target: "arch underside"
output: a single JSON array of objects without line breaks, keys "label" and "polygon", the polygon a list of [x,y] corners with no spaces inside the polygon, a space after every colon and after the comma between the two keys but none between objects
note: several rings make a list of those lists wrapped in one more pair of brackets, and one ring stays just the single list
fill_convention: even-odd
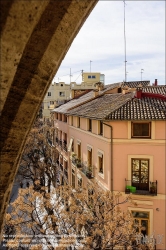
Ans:
[{"label": "arch underside", "polygon": [[41,1],[35,0],[23,1],[11,0],[9,1],[1,1],[1,20],[0,24],[1,34],[1,64],[0,71],[1,75],[0,96],[0,110],[1,114],[0,121],[0,148],[1,152],[0,175],[0,229],[2,230],[6,208],[7,207],[13,183],[15,177],[26,138],[43,99],[51,82],[68,50],[73,40],[88,16],[96,4],[98,0],[60,0],[62,1],[49,0]]}]

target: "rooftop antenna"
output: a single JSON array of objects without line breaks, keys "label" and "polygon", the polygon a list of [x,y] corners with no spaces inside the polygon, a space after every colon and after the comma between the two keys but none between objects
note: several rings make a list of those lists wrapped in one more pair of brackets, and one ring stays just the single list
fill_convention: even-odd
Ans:
[{"label": "rooftop antenna", "polygon": [[81,70],[82,74],[82,82],[83,80],[83,70]]},{"label": "rooftop antenna", "polygon": [[71,67],[70,70],[70,84],[71,82],[71,76],[72,78],[71,71]]},{"label": "rooftop antenna", "polygon": [[90,73],[91,71],[91,63],[92,61],[90,59]]},{"label": "rooftop antenna", "polygon": [[130,72],[126,72],[126,83],[127,81],[127,74]]},{"label": "rooftop antenna", "polygon": [[145,69],[141,69],[141,73],[140,71],[141,75],[141,82],[142,80],[142,74],[144,70]]},{"label": "rooftop antenna", "polygon": [[125,62],[124,60],[125,64],[125,83],[127,81],[127,77],[126,66],[127,61],[126,58],[126,38],[125,25],[125,4],[126,6],[125,0],[123,0],[124,4],[124,43],[125,57]]}]

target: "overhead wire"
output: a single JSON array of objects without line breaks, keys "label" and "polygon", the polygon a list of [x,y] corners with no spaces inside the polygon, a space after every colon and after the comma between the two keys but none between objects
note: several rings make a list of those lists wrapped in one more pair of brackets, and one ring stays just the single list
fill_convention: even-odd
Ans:
[{"label": "overhead wire", "polygon": [[[70,76],[70,72],[69,74],[60,76],[58,77],[54,77],[56,78],[60,78],[66,76]],[[78,70],[80,71],[72,72],[72,74],[79,72],[82,72],[82,70]]]}]

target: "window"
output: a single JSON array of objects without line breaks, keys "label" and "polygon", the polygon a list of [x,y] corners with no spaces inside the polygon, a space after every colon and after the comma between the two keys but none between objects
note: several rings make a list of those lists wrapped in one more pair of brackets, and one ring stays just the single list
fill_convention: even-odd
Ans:
[{"label": "window", "polygon": [[68,148],[68,152],[70,152],[72,148],[73,138],[71,138],[69,144]]},{"label": "window", "polygon": [[72,187],[75,188],[75,171],[76,170],[72,169]]},{"label": "window", "polygon": [[62,121],[62,115],[63,114],[59,113],[59,120]]},{"label": "window", "polygon": [[65,159],[64,161],[64,173],[67,179],[68,179],[68,163]]},{"label": "window", "polygon": [[58,119],[58,113],[55,113],[55,119]]},{"label": "window", "polygon": [[81,176],[77,176],[78,182],[78,187],[81,188],[82,186],[82,177]]},{"label": "window", "polygon": [[102,121],[99,121],[99,135],[103,135],[103,125]]},{"label": "window", "polygon": [[131,131],[132,134],[131,135],[132,138],[151,138],[151,123],[149,122],[145,123],[137,122],[133,122],[131,128],[132,128]]},{"label": "window", "polygon": [[99,169],[99,173],[103,174],[104,173],[103,164],[103,155],[102,154],[98,152],[98,163]]},{"label": "window", "polygon": [[131,159],[131,163],[132,169],[131,173],[132,173],[131,179],[132,181],[132,186],[136,187],[137,190],[149,190],[149,160],[147,159]]},{"label": "window", "polygon": [[48,92],[48,96],[51,96],[51,92]]},{"label": "window", "polygon": [[88,79],[92,79],[90,78],[94,79],[97,77],[94,75],[88,75]]},{"label": "window", "polygon": [[53,105],[54,103],[54,101],[50,101],[50,105]]},{"label": "window", "polygon": [[80,142],[78,143],[77,141],[77,147],[78,145],[77,151],[78,159],[82,160],[81,159],[81,143]]},{"label": "window", "polygon": [[88,158],[87,161],[88,159],[88,167],[92,167],[92,148],[88,147],[88,156],[87,154]]},{"label": "window", "polygon": [[63,120],[66,124],[67,122],[67,115],[64,115],[64,120]]},{"label": "window", "polygon": [[71,126],[73,126],[73,116],[71,116]]},{"label": "window", "polygon": [[88,121],[88,130],[91,131],[92,131],[92,120],[90,118]]},{"label": "window", "polygon": [[71,147],[73,153],[74,151],[74,141],[73,139]]},{"label": "window", "polygon": [[132,215],[134,218],[134,227],[136,228],[136,232],[141,233],[144,235],[144,236],[149,234],[149,212],[139,211],[132,211]]},{"label": "window", "polygon": [[80,117],[78,117],[77,124],[78,128],[80,128]]},{"label": "window", "polygon": [[65,96],[65,92],[59,92],[59,96],[62,96],[60,97]]}]

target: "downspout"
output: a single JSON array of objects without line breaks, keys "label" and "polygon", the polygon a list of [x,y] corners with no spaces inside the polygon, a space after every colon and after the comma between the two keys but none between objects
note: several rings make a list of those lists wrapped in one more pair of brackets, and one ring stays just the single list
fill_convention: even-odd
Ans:
[{"label": "downspout", "polygon": [[103,122],[102,121],[103,125],[109,126],[107,127],[110,127],[111,137],[111,151],[110,149],[111,155],[111,182],[110,189],[112,193],[113,191],[113,127],[112,126],[107,124]]}]

